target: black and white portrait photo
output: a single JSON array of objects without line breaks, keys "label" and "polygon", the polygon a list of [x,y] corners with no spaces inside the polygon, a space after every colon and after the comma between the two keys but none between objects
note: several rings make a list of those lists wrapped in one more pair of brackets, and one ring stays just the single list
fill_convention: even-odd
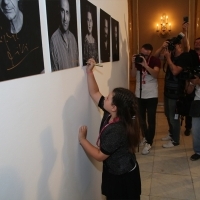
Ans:
[{"label": "black and white portrait photo", "polygon": [[100,10],[100,48],[101,56],[101,60],[102,64],[104,62],[109,62],[110,60],[110,15],[109,15],[101,9]]},{"label": "black and white portrait photo", "polygon": [[38,0],[0,0],[0,81],[2,81],[25,77],[28,76],[44,73],[43,53],[42,48],[41,34],[40,21]]},{"label": "black and white portrait photo", "polygon": [[79,65],[79,54],[77,41],[77,28],[76,5],[76,0],[46,0],[47,14],[48,32],[49,38],[51,63],[52,71],[56,71],[76,67]]},{"label": "black and white portrait photo", "polygon": [[82,43],[83,61],[83,65],[86,65],[87,60],[90,58],[94,58],[97,63],[99,62],[98,49],[98,44],[97,25],[97,8],[93,4],[88,1],[81,0],[81,20],[82,38]]},{"label": "black and white portrait photo", "polygon": [[119,61],[119,22],[112,18],[111,19],[112,35],[112,61]]}]

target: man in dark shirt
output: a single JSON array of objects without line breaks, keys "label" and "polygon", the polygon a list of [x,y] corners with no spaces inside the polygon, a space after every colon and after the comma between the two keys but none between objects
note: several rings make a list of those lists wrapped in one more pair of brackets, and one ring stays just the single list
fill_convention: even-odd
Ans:
[{"label": "man in dark shirt", "polygon": [[[183,32],[185,35],[184,39],[183,39],[185,50],[190,53],[191,57],[192,66],[190,67],[195,67],[200,66],[200,38],[196,38],[194,42],[194,50],[190,48],[190,45],[188,39],[188,23],[184,23],[182,27],[183,28]],[[186,136],[190,135],[192,126],[192,118],[193,117],[189,116],[189,112],[188,115],[185,116],[185,127],[186,129],[184,133]],[[186,95],[188,104],[188,112],[189,110],[189,109],[193,100],[194,100],[195,92],[195,90],[193,90],[193,92],[189,94]]]},{"label": "man in dark shirt", "polygon": [[[199,80],[200,72],[199,74],[200,66],[200,37],[196,38],[194,42],[194,50],[191,49],[187,35],[188,31],[188,23],[184,23],[186,24],[183,24],[183,30],[186,35],[184,42],[186,50],[187,51],[191,54],[192,62],[192,68],[196,70],[197,71],[193,74],[194,76],[190,78],[187,82],[186,87],[186,92],[190,94],[195,93],[193,100],[197,100],[200,101],[200,78]],[[192,117],[186,116],[190,119],[189,123],[191,123],[192,127],[193,147],[194,153],[190,158],[190,160],[195,161],[199,159],[200,159],[200,139],[199,135],[200,125],[200,118],[198,117]]]},{"label": "man in dark shirt", "polygon": [[156,51],[155,56],[159,57],[161,53],[163,54],[166,60],[167,68],[165,77],[164,92],[164,103],[165,115],[166,115],[169,126],[169,135],[161,139],[164,141],[168,140],[170,141],[163,145],[164,148],[168,148],[173,147],[179,145],[180,139],[180,121],[178,113],[176,112],[177,108],[176,104],[178,99],[180,98],[180,96],[184,94],[185,84],[185,80],[181,78],[181,72],[190,66],[190,56],[188,52],[183,52],[183,50],[181,44],[181,40],[177,41],[174,45],[174,48],[169,51],[168,47],[177,38],[172,38],[171,40],[165,41],[161,47]]},{"label": "man in dark shirt", "polygon": [[[27,7],[24,5],[23,14],[19,7],[21,0],[16,0],[8,1],[2,0],[0,6],[0,68],[0,81],[23,77],[37,74],[42,73],[44,69],[43,60],[42,48],[41,41],[41,34],[39,25],[39,17],[38,18],[34,16],[29,17],[27,14]],[[37,2],[30,2],[30,7],[37,9],[39,15],[39,8]],[[32,23],[33,18],[36,21]]]}]

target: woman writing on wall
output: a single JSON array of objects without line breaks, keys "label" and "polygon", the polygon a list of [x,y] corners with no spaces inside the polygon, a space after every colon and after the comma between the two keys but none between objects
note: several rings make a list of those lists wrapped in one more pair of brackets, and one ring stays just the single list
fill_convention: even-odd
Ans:
[{"label": "woman writing on wall", "polygon": [[99,89],[92,71],[95,65],[94,59],[89,59],[87,63],[87,79],[89,92],[92,99],[104,112],[103,118],[101,123],[99,136],[96,144],[98,147],[93,146],[86,138],[87,134],[87,126],[81,126],[79,130],[79,141],[86,153],[98,161],[103,161],[102,186],[102,194],[106,196],[107,200],[114,199],[126,199],[136,200],[140,199],[141,189],[141,185],[139,167],[134,152],[140,141],[140,130],[137,99],[134,94],[130,90],[123,88],[115,88],[107,97],[103,97],[99,90]]},{"label": "woman writing on wall", "polygon": [[94,37],[93,36],[93,16],[92,11],[90,7],[91,6],[87,6],[87,33],[84,40],[83,49],[83,57],[84,65],[89,58],[94,58],[95,61],[98,62],[98,46],[96,41]]}]

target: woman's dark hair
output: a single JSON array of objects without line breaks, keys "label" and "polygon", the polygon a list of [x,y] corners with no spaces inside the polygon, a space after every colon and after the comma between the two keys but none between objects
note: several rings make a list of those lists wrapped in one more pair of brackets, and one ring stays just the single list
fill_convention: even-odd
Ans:
[{"label": "woman's dark hair", "polygon": [[148,44],[145,44],[141,47],[147,50],[153,51],[153,46],[152,45],[147,43]]},{"label": "woman's dark hair", "polygon": [[[85,18],[86,16],[86,21],[87,33],[89,33],[88,26],[88,21],[87,23],[88,17],[88,13],[92,14],[91,15],[92,21],[95,20],[93,18],[94,14],[92,8],[90,4],[87,4],[86,7],[86,14]],[[91,32],[92,34],[93,36],[93,28],[94,28],[93,26]],[[94,25],[94,24],[93,23],[93,25]]]},{"label": "woman's dark hair", "polygon": [[86,5],[86,13],[89,12],[92,14],[91,6],[90,5]]},{"label": "woman's dark hair", "polygon": [[91,13],[92,19],[93,21],[93,11],[90,5],[86,5],[86,16],[87,14],[87,13]]},{"label": "woman's dark hair", "polygon": [[117,108],[117,115],[124,124],[126,128],[127,132],[126,132],[128,139],[129,145],[129,149],[131,152],[135,152],[136,147],[138,147],[140,140],[141,129],[140,124],[140,117],[138,109],[138,104],[137,99],[133,93],[129,90],[124,88],[115,88],[113,91],[113,97],[112,102]]}]

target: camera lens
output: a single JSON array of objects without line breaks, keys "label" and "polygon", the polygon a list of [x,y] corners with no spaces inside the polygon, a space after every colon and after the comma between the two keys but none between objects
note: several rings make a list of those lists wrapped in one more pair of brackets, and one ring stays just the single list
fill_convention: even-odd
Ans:
[{"label": "camera lens", "polygon": [[143,59],[139,56],[141,55],[137,55],[135,58],[135,62],[138,63],[144,62],[143,61]]}]

